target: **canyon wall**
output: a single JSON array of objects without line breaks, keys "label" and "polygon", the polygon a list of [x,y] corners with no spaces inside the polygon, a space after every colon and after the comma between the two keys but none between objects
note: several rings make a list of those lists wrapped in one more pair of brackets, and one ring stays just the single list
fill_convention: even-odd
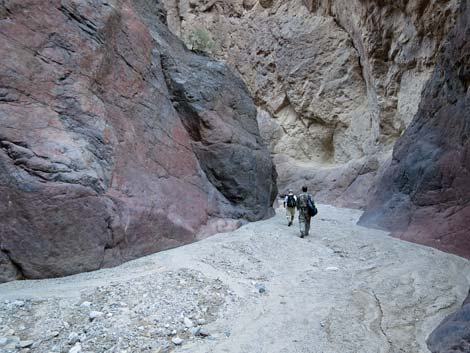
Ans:
[{"label": "canyon wall", "polygon": [[439,59],[436,69],[428,83],[423,95],[419,110],[413,122],[395,145],[391,164],[379,181],[372,199],[361,220],[361,224],[392,230],[397,237],[435,247],[470,258],[470,95],[470,5],[468,1],[463,1],[458,22],[448,37]]},{"label": "canyon wall", "polygon": [[190,46],[192,34],[199,29],[207,31],[215,43],[212,54],[224,60],[241,74],[255,99],[261,131],[271,150],[278,170],[280,191],[284,192],[288,187],[299,189],[302,184],[308,185],[318,200],[343,206],[365,207],[368,192],[389,161],[393,144],[410,123],[418,109],[422,91],[434,68],[439,51],[447,34],[454,24],[458,7],[458,0],[409,1],[335,0],[272,0],[268,1],[248,0],[165,0],[170,28]]},{"label": "canyon wall", "polygon": [[0,3],[0,155],[0,282],[18,278],[38,278],[59,276],[106,267],[160,250],[194,241],[197,236],[233,228],[245,220],[260,220],[272,214],[271,206],[276,194],[276,173],[268,150],[262,141],[256,120],[257,110],[243,82],[222,63],[188,51],[166,26],[166,15],[159,2],[147,0],[126,1],[108,0],[7,0]]}]

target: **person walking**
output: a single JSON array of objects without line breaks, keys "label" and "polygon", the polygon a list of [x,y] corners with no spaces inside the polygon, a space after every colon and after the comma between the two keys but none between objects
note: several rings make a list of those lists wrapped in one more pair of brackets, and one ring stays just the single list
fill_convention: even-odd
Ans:
[{"label": "person walking", "polygon": [[297,200],[297,208],[299,212],[299,216],[300,236],[302,238],[309,235],[310,226],[311,218],[317,213],[316,208],[314,204],[313,196],[307,192],[308,190],[307,186],[302,186],[302,193],[298,195]]},{"label": "person walking", "polygon": [[294,220],[297,202],[297,198],[294,194],[292,190],[289,190],[287,195],[286,196],[283,205],[284,203],[284,208],[286,208],[286,215],[288,223],[288,226],[291,226],[293,224],[293,220]]}]

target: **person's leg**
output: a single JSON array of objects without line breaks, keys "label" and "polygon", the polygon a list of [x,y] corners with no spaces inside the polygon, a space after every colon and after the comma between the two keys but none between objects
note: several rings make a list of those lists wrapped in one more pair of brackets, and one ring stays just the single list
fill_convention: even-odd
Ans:
[{"label": "person's leg", "polygon": [[309,235],[310,225],[311,217],[308,217],[305,222],[305,236],[308,236]]},{"label": "person's leg", "polygon": [[290,221],[291,223],[290,217],[290,213],[289,209],[291,208],[287,207],[286,208],[286,217],[288,222],[288,226],[292,225],[291,224]]},{"label": "person's leg", "polygon": [[289,219],[289,226],[293,224],[294,219],[295,215],[295,209],[294,207],[290,207],[288,213],[289,211],[289,217],[288,215]]},{"label": "person's leg", "polygon": [[306,225],[306,222],[305,217],[302,216],[302,212],[300,210],[299,213],[299,220],[300,236],[302,239],[305,235]]}]

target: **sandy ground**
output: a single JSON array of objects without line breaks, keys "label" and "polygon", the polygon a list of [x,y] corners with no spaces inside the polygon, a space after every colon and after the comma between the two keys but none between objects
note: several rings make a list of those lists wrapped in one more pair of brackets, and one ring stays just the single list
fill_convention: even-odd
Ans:
[{"label": "sandy ground", "polygon": [[[59,279],[13,282],[0,285],[0,352],[120,352],[173,352],[334,353],[427,352],[425,339],[444,317],[459,307],[466,296],[470,285],[470,261],[429,248],[393,239],[383,232],[364,228],[355,224],[360,215],[359,211],[319,205],[319,214],[312,222],[311,235],[303,240],[298,237],[298,220],[289,228],[282,208],[274,218],[244,226],[236,231],[217,235],[187,246],[159,253],[113,268]],[[89,317],[92,312],[99,313],[97,318]]]}]

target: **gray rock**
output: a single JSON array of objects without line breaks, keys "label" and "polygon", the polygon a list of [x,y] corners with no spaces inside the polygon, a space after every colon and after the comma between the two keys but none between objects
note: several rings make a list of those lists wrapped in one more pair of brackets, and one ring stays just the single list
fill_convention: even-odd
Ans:
[{"label": "gray rock", "polygon": [[77,342],[68,352],[69,353],[80,353],[82,352],[82,348],[80,343]]},{"label": "gray rock", "polygon": [[199,335],[203,337],[207,337],[211,336],[210,332],[205,328],[201,328],[200,333],[199,331]]},{"label": "gray rock", "polygon": [[79,335],[79,334],[75,332],[71,332],[68,337],[68,343],[69,345],[73,345],[79,341],[80,340]]},{"label": "gray rock", "polygon": [[8,342],[8,338],[6,337],[0,337],[0,347],[1,347],[5,346]]},{"label": "gray rock", "polygon": [[173,344],[177,345],[181,345],[184,341],[179,337],[173,337],[175,338],[171,338],[173,339],[171,340]]},{"label": "gray rock", "polygon": [[261,294],[266,292],[266,288],[264,284],[260,283],[257,283],[256,282],[255,287],[258,291]]},{"label": "gray rock", "polygon": [[199,327],[194,327],[192,328],[191,329],[191,333],[195,336],[200,336],[201,328]]},{"label": "gray rock", "polygon": [[94,320],[103,316],[103,313],[98,311],[91,311],[89,315],[90,320]]},{"label": "gray rock", "polygon": [[185,324],[186,328],[190,328],[194,326],[194,325],[193,321],[186,317],[185,317],[183,321],[184,321],[184,326]]},{"label": "gray rock", "polygon": [[30,340],[23,340],[25,341],[20,341],[19,343],[19,347],[22,348],[26,348],[31,347],[34,343],[34,341]]}]

